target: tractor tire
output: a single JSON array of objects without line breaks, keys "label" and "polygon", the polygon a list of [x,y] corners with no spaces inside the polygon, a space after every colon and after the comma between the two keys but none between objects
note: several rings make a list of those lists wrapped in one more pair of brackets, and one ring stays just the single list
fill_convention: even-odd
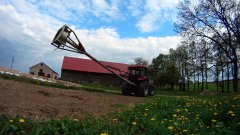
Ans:
[{"label": "tractor tire", "polygon": [[147,93],[151,96],[153,96],[155,93],[154,87],[153,86],[149,86],[149,93]]},{"label": "tractor tire", "polygon": [[123,81],[122,88],[122,95],[130,95],[131,94],[129,90],[128,89],[128,84],[124,82]]},{"label": "tractor tire", "polygon": [[153,81],[151,80],[149,80],[149,93],[147,93],[151,96],[153,96],[155,93],[154,84],[153,86]]},{"label": "tractor tire", "polygon": [[148,96],[148,91],[149,93],[148,86],[148,82],[144,81],[145,82],[140,82],[138,91],[138,95],[142,97],[144,97]]}]

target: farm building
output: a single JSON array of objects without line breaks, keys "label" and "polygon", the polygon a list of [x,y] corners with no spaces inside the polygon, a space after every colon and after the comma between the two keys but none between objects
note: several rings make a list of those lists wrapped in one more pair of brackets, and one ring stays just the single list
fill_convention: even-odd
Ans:
[{"label": "farm building", "polygon": [[[65,81],[68,81],[78,83],[98,83],[110,85],[120,85],[122,80],[118,78],[118,77],[107,70],[92,60],[79,58],[65,57],[64,56],[61,72],[61,79]],[[120,75],[124,75],[126,71],[127,73],[128,67],[130,65],[119,63],[115,63],[111,62],[101,61],[103,64],[111,68],[116,73]]]},{"label": "farm building", "polygon": [[42,62],[39,63],[29,68],[29,73],[33,75],[41,76],[51,78],[57,79],[58,75],[58,73],[53,70],[48,66],[44,63]]}]

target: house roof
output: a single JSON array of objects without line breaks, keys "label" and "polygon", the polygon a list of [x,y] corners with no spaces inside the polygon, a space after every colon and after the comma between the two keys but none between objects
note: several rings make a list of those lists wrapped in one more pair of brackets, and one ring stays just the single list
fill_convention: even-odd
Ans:
[{"label": "house roof", "polygon": [[[79,58],[67,57],[65,56],[63,60],[62,69],[69,70],[85,72],[97,73],[112,74],[112,73],[104,68],[94,61],[92,60]],[[111,68],[115,73],[120,74],[125,74],[123,73],[126,72],[127,72],[129,64],[118,63],[102,61],[99,61],[103,64],[107,66],[111,67]],[[115,70],[118,69],[120,70]],[[125,71],[124,72],[123,72],[121,71]]]},{"label": "house roof", "polygon": [[51,68],[43,62],[41,62],[37,64],[30,67],[29,69],[30,69],[38,65],[42,64],[49,68],[51,70],[56,74],[58,75],[58,73]]}]

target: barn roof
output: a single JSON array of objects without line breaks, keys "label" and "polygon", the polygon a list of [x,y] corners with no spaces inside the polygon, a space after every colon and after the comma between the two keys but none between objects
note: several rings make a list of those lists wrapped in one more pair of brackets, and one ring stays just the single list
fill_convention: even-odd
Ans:
[{"label": "barn roof", "polygon": [[[94,61],[89,59],[75,58],[71,57],[67,57],[65,56],[63,60],[62,69],[69,70],[85,72],[98,73],[111,74],[113,74],[98,64]],[[115,73],[120,74],[125,74],[123,73],[126,72],[127,72],[129,64],[118,63],[102,61],[99,61],[103,64],[112,68]],[[115,69],[120,69],[120,71],[118,70]],[[121,71],[125,71],[124,72],[123,72]]]}]

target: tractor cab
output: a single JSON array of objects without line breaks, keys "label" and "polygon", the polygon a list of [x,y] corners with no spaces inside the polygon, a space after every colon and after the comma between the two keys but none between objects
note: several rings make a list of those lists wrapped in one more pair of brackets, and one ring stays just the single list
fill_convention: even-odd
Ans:
[{"label": "tractor cab", "polygon": [[129,66],[128,68],[130,76],[146,76],[147,72],[147,68],[143,66]]},{"label": "tractor cab", "polygon": [[147,74],[147,68],[143,66],[135,65],[130,66],[128,67],[128,71],[129,75],[128,76],[128,80],[133,82],[134,83],[138,84],[140,82],[138,81],[143,81],[148,79]]}]

